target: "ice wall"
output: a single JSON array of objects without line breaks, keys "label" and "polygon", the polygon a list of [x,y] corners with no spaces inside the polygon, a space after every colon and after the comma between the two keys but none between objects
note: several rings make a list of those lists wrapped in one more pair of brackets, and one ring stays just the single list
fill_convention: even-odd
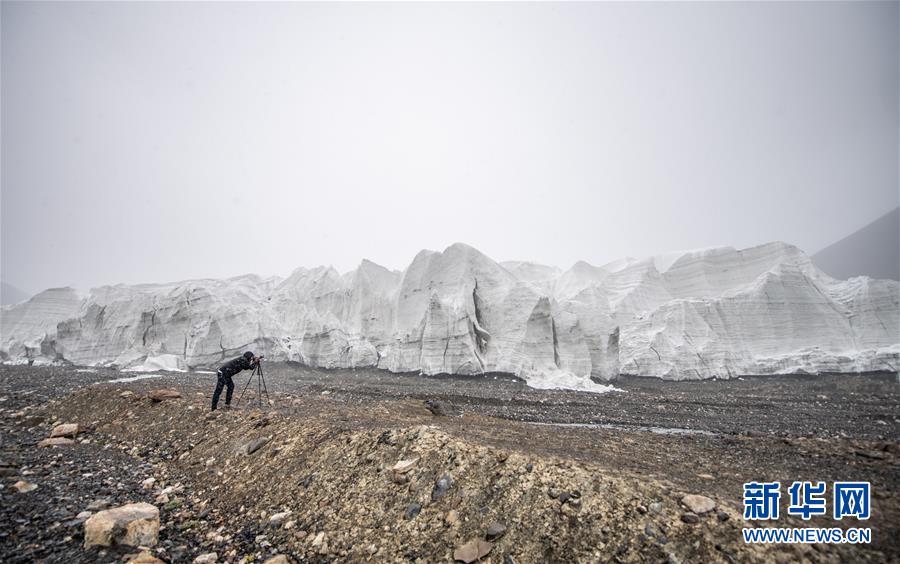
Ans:
[{"label": "ice wall", "polygon": [[85,365],[140,366],[155,358],[177,359],[178,366],[211,366],[250,348],[275,360],[290,360],[320,367],[377,367],[397,372],[475,374],[507,371],[546,387],[556,380],[572,387],[624,373],[675,379],[728,378],[740,375],[806,372],[896,370],[900,363],[900,282],[864,278],[837,281],[819,271],[798,248],[782,243],[771,243],[747,249],[719,248],[673,253],[642,259],[627,258],[600,267],[581,262],[566,271],[526,262],[497,263],[468,245],[455,244],[441,252],[421,251],[403,272],[391,271],[367,260],[345,275],[330,267],[300,268],[284,279],[245,276],[229,279],[95,288],[84,297],[69,289],[48,290],[22,304],[3,308],[0,354],[8,362],[69,362]]}]

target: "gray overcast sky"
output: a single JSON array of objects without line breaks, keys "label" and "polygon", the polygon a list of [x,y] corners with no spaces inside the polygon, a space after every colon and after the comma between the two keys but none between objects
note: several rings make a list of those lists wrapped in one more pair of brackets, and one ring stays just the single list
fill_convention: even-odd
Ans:
[{"label": "gray overcast sky", "polygon": [[467,242],[498,260],[525,259],[566,267],[581,258],[597,265],[623,256],[718,245],[746,246],[782,239],[813,253],[898,206],[900,43],[898,3],[547,3],[541,4],[3,3],[2,8],[2,279],[29,291],[67,284],[79,287],[255,273],[287,275],[296,266],[331,264],[345,272],[364,258],[401,270],[421,248],[441,249],[456,241]]}]

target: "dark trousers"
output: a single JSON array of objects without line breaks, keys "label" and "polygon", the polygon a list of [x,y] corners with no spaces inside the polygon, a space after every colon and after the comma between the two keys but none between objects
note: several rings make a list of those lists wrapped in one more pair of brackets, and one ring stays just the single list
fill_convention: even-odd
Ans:
[{"label": "dark trousers", "polygon": [[234,388],[234,384],[231,376],[225,376],[220,373],[222,372],[217,372],[217,383],[212,400],[212,410],[216,409],[223,387],[227,387],[225,399],[225,404],[230,405],[232,398]]}]

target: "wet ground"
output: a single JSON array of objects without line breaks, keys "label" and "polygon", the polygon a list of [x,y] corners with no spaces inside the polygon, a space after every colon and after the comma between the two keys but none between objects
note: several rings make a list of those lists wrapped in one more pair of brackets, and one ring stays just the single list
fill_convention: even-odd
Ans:
[{"label": "wet ground", "polygon": [[[358,430],[433,422],[443,431],[470,442],[534,456],[569,459],[642,480],[658,482],[673,490],[702,493],[739,509],[743,482],[767,480],[870,481],[873,489],[873,518],[865,524],[874,528],[872,547],[841,548],[840,559],[868,557],[876,561],[900,559],[900,388],[896,374],[748,377],[733,381],[669,382],[631,377],[613,383],[622,391],[599,395],[580,392],[536,390],[505,374],[474,378],[398,375],[368,370],[319,370],[283,364],[266,365],[264,380],[273,404],[267,409],[288,418],[316,417],[333,422],[339,430]],[[3,561],[91,561],[77,549],[79,529],[73,518],[90,499],[107,498],[112,502],[145,494],[133,489],[134,477],[146,471],[146,460],[107,449],[110,464],[97,464],[98,450],[83,444],[84,460],[60,457],[60,453],[31,446],[46,435],[46,415],[39,406],[95,384],[137,375],[114,371],[0,366],[1,465],[18,478],[30,468],[44,484],[46,496],[32,508],[4,489],[0,550]],[[204,411],[215,384],[215,375],[190,373],[99,385],[99,390],[174,388]],[[250,375],[236,377],[235,404],[239,413],[257,404],[255,378],[241,402],[237,401]],[[191,541],[180,538],[176,529],[166,534],[174,561],[191,552]],[[434,418],[423,402],[430,399],[445,416]],[[835,526],[835,521],[818,517],[805,526]],[[835,555],[823,550],[805,556],[814,560]]]}]

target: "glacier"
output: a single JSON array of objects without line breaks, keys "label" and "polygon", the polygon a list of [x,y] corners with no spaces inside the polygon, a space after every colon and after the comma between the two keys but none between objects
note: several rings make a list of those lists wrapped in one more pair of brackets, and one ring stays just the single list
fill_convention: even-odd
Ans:
[{"label": "glacier", "polygon": [[331,267],[298,268],[285,278],[248,275],[221,280],[207,279],[173,283],[102,286],[83,294],[71,288],[48,289],[23,303],[0,309],[0,360],[11,363],[66,363],[148,370],[209,368],[249,348],[274,360],[292,361],[323,368],[378,368],[396,372],[473,375],[497,372],[517,375],[532,386],[608,391],[602,384],[624,374],[679,380],[796,373],[897,371],[900,361],[900,282],[859,277],[839,281],[820,271],[802,250],[780,241],[743,249],[724,247],[669,253],[642,259],[624,258],[600,267],[580,261],[567,270],[526,262],[497,262],[472,247],[458,242],[441,252],[422,250],[404,271],[393,271],[364,259],[356,269],[343,274]]}]

